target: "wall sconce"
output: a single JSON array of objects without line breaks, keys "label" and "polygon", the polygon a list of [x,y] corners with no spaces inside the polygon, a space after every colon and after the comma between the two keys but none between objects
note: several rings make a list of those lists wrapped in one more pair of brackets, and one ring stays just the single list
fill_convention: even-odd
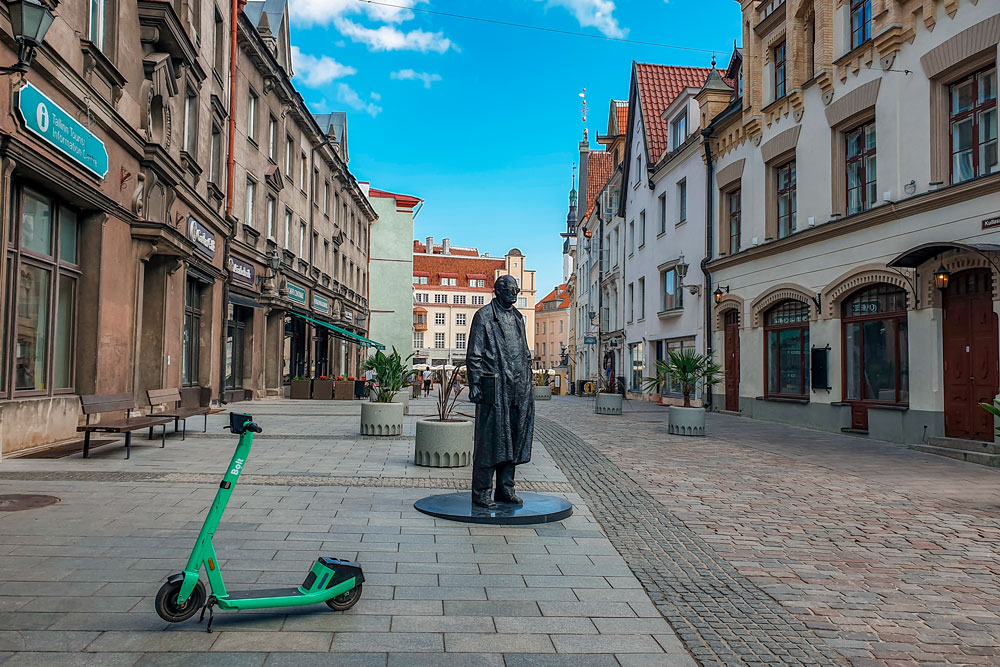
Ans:
[{"label": "wall sconce", "polygon": [[723,292],[723,286],[719,285],[713,293],[713,298],[716,305],[720,304],[723,298],[723,294],[728,294],[730,290],[728,284]]},{"label": "wall sconce", "polygon": [[18,44],[18,60],[14,65],[0,68],[0,74],[24,73],[28,71],[35,54],[36,49],[43,44],[45,35],[53,21],[53,13],[38,0],[14,0],[8,4],[12,32]]},{"label": "wall sconce", "polygon": [[950,273],[942,264],[934,273],[934,279],[936,287],[940,290],[945,290],[948,286],[950,278]]}]

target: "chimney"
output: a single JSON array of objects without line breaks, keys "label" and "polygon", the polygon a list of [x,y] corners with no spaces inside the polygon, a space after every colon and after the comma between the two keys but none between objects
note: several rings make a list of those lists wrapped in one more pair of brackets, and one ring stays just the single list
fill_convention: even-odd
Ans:
[{"label": "chimney", "polygon": [[450,255],[450,239],[445,237],[442,241],[442,254],[446,255]]},{"label": "chimney", "polygon": [[485,258],[489,258],[490,256],[491,255],[487,252],[482,256]]},{"label": "chimney", "polygon": [[434,239],[431,235],[426,238],[426,254],[433,254],[433,245]]}]

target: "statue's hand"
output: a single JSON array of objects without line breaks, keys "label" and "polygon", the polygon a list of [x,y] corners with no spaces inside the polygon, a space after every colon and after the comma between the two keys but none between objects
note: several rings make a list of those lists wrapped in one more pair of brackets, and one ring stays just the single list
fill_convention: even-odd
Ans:
[{"label": "statue's hand", "polygon": [[474,403],[478,403],[482,402],[482,390],[478,384],[474,384],[469,387],[469,395],[470,401]]}]

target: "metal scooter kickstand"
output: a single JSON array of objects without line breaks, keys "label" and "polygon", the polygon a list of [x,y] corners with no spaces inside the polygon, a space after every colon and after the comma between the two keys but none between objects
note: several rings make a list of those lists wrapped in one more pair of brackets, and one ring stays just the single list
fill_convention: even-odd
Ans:
[{"label": "metal scooter kickstand", "polygon": [[214,619],[214,612],[212,608],[217,602],[216,598],[212,595],[206,603],[201,612],[199,620],[199,624],[204,620],[206,609],[209,614],[209,620],[206,629],[206,633],[212,633],[212,627]]}]

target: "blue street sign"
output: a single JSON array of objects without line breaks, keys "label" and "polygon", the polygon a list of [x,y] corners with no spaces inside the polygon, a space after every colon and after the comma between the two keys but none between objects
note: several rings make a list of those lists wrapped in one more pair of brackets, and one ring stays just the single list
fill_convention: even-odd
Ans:
[{"label": "blue street sign", "polygon": [[109,169],[108,154],[104,144],[100,139],[32,84],[28,83],[19,91],[17,108],[26,129],[39,137],[103,180]]}]

